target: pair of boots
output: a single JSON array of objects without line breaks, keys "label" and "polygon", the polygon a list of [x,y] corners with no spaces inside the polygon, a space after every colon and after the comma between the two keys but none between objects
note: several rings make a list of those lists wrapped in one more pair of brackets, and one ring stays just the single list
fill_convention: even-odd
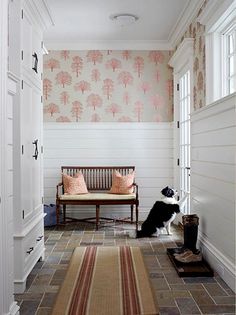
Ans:
[{"label": "pair of boots", "polygon": [[182,248],[180,253],[173,254],[176,260],[184,263],[197,262],[201,261],[202,259],[202,255],[198,249],[196,247],[198,232],[199,219],[197,215],[193,214],[194,215],[184,215],[182,219],[183,224],[184,228],[184,244]]}]

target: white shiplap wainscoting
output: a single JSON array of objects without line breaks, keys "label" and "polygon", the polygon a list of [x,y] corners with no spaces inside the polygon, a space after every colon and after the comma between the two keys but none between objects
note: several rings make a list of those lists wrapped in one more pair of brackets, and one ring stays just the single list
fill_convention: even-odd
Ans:
[{"label": "white shiplap wainscoting", "polygon": [[[55,203],[56,185],[61,179],[60,168],[62,165],[73,166],[109,166],[134,165],[136,168],[136,181],[139,185],[140,213],[140,219],[145,218],[149,210],[157,199],[161,197],[160,192],[161,188],[167,185],[172,185],[173,181],[173,132],[172,123],[44,123],[44,204]],[[120,207],[103,206],[101,209],[102,214],[117,217],[129,215],[130,209],[128,206]],[[85,207],[73,208],[73,214],[77,217],[90,216],[94,216],[95,212],[95,207],[91,206]]]},{"label": "white shiplap wainscoting", "polygon": [[199,236],[199,244],[204,256],[230,287],[235,291],[235,223],[236,171],[236,93],[201,109],[193,113],[192,118],[192,154],[191,177],[191,195],[193,210],[200,217]]}]

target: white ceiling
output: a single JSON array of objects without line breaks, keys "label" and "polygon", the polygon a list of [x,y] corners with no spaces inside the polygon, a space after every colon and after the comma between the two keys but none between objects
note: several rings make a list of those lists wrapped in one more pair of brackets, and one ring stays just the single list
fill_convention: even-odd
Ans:
[{"label": "white ceiling", "polygon": [[[113,49],[116,42],[121,49],[128,49],[133,43],[138,50],[144,43],[148,50],[150,45],[157,45],[161,49],[169,48],[170,44],[171,38],[180,24],[187,19],[201,2],[198,0],[44,0],[49,10],[55,25],[49,28],[45,33],[44,38],[47,48],[51,49],[69,45],[68,49],[76,48],[97,49]],[[137,22],[131,25],[125,26],[120,26],[110,19],[110,16],[119,13],[129,13],[137,15],[139,18]]]}]

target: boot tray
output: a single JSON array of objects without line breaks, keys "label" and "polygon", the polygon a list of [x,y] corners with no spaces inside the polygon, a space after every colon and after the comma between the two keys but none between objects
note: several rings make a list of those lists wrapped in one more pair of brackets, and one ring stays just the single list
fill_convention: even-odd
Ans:
[{"label": "boot tray", "polygon": [[180,253],[182,249],[178,248],[168,248],[167,251],[168,256],[170,260],[175,268],[177,272],[180,277],[211,277],[215,276],[213,271],[206,261],[203,259],[199,262],[195,262],[185,263],[177,261],[174,256],[175,253]]}]

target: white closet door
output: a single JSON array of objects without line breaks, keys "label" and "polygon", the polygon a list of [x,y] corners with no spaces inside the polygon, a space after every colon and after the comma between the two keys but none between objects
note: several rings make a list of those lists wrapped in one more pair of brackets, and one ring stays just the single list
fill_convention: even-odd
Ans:
[{"label": "white closet door", "polygon": [[24,80],[22,92],[22,165],[21,163],[22,171],[21,183],[22,187],[22,205],[24,212],[24,219],[26,223],[28,218],[34,216],[41,210],[42,204],[42,187],[41,164],[41,116],[42,118],[41,109],[41,96],[40,91],[33,87]]},{"label": "white closet door", "polygon": [[22,14],[23,14],[22,24],[21,41],[23,50],[22,51],[23,56],[22,57],[22,65],[24,69],[31,72],[32,66],[32,49],[33,35],[33,31],[32,22],[30,17],[27,13],[27,10],[24,10]]}]

